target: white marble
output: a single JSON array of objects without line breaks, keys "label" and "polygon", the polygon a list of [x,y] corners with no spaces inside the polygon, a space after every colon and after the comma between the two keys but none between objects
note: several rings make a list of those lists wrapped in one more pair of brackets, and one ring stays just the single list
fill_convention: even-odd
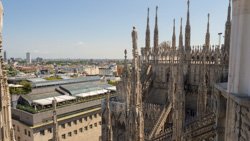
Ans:
[{"label": "white marble", "polygon": [[232,27],[231,44],[230,55],[229,76],[229,80],[228,87],[229,92],[234,93],[246,94],[250,96],[250,0],[233,0],[233,12]]}]

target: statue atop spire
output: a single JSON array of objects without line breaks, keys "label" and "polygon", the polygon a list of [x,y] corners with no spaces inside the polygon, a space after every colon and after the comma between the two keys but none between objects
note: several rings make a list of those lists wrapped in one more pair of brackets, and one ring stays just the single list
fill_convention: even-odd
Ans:
[{"label": "statue atop spire", "polygon": [[148,7],[147,16],[147,21],[146,34],[145,43],[146,57],[146,61],[149,61],[150,47],[150,33],[149,18],[149,9]]},{"label": "statue atop spire", "polygon": [[[191,38],[191,33],[190,18],[190,1],[188,0],[187,3],[188,8],[187,9],[187,18],[185,30],[185,51],[188,53],[186,54],[190,54],[191,48],[190,42]],[[187,58],[187,60],[190,60],[190,58]],[[186,56],[189,57],[189,55]]]},{"label": "statue atop spire", "polygon": [[154,36],[154,47],[155,59],[156,61],[156,58],[158,50],[158,39],[159,41],[158,37],[159,39],[158,30],[158,15],[157,14],[158,10],[158,6],[156,6],[156,12],[155,21]]},{"label": "statue atop spire", "polygon": [[175,18],[173,21],[173,29],[172,42],[172,48],[175,49],[176,47],[176,40],[175,27]]},{"label": "statue atop spire", "polygon": [[136,28],[134,27],[133,26],[132,35],[132,39],[133,53],[133,58],[137,57],[138,53],[137,46],[137,40],[138,40]]},{"label": "statue atop spire", "polygon": [[182,19],[181,17],[180,28],[179,41],[179,49],[182,53],[183,49],[183,40],[182,27]]},{"label": "statue atop spire", "polygon": [[207,27],[207,31],[206,35],[205,44],[207,46],[204,46],[208,49],[210,45],[210,22],[209,24],[210,20],[210,15],[208,12],[208,18]]},{"label": "statue atop spire", "polygon": [[190,8],[190,0],[188,0],[187,3],[188,7],[187,12],[187,23],[185,24],[190,25],[190,12],[189,14]]}]

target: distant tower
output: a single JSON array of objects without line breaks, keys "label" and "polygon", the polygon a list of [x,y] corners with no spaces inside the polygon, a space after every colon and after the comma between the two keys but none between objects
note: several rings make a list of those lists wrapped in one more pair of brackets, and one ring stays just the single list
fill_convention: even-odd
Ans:
[{"label": "distant tower", "polygon": [[[7,73],[3,64],[3,59],[1,55],[0,58],[0,98],[0,141],[15,141],[14,135],[14,131],[12,125],[11,110],[11,106],[9,90],[7,80]],[[0,3],[0,54],[2,50],[2,35],[1,37],[2,32],[3,14],[3,8],[1,0]]]},{"label": "distant tower", "polygon": [[7,62],[7,52],[5,50],[3,56],[4,54],[4,62]]},{"label": "distant tower", "polygon": [[27,64],[31,64],[31,56],[30,52],[27,52],[26,55],[26,62]]}]

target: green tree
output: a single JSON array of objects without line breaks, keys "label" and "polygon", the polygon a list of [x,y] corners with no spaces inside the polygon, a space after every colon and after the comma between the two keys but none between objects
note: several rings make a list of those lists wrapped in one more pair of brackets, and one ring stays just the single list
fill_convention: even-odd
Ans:
[{"label": "green tree", "polygon": [[18,84],[23,85],[23,89],[25,95],[26,94],[30,92],[31,92],[32,88],[31,87],[31,83],[27,81],[24,80],[22,81]]}]

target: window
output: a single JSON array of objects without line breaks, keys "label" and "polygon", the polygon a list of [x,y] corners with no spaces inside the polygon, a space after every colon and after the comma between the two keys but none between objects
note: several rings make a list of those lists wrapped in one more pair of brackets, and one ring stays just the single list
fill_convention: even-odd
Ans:
[{"label": "window", "polygon": [[92,120],[92,115],[90,115],[90,119]]},{"label": "window", "polygon": [[62,139],[66,139],[66,135],[64,133],[62,136]]},{"label": "window", "polygon": [[99,123],[100,126],[102,124],[100,120]]},{"label": "window", "polygon": [[18,135],[17,141],[21,141],[21,139]]},{"label": "window", "polygon": [[97,114],[94,114],[94,118],[97,118]]},{"label": "window", "polygon": [[31,133],[32,132],[28,131],[28,136],[31,137]]},{"label": "window", "polygon": [[87,121],[87,117],[84,117],[84,120]]},{"label": "window", "polygon": [[83,118],[79,119],[79,122],[82,123],[82,119]]},{"label": "window", "polygon": [[88,130],[88,127],[86,126],[83,128],[86,130]]},{"label": "window", "polygon": [[27,135],[27,129],[24,130],[25,135]]},{"label": "window", "polygon": [[79,131],[82,132],[83,132],[83,128],[80,128]]},{"label": "window", "polygon": [[77,124],[77,120],[75,120],[72,122],[76,125]]},{"label": "window", "polygon": [[90,127],[92,130],[93,125],[91,123]]},{"label": "window", "polygon": [[44,130],[40,130],[40,135],[45,135],[45,131]]},{"label": "window", "polygon": [[68,126],[71,126],[71,122],[68,122]]},{"label": "window", "polygon": [[71,131],[70,133],[69,131],[68,136],[71,137],[72,135]]},{"label": "window", "polygon": [[94,126],[97,127],[97,123],[94,123]]},{"label": "window", "polygon": [[77,130],[74,130],[74,134],[77,134]]},{"label": "window", "polygon": [[65,128],[65,124],[62,124],[61,127],[64,128]]},{"label": "window", "polygon": [[20,132],[19,126],[17,126],[17,131]]},{"label": "window", "polygon": [[52,133],[52,128],[48,128],[48,132],[51,133]]}]

